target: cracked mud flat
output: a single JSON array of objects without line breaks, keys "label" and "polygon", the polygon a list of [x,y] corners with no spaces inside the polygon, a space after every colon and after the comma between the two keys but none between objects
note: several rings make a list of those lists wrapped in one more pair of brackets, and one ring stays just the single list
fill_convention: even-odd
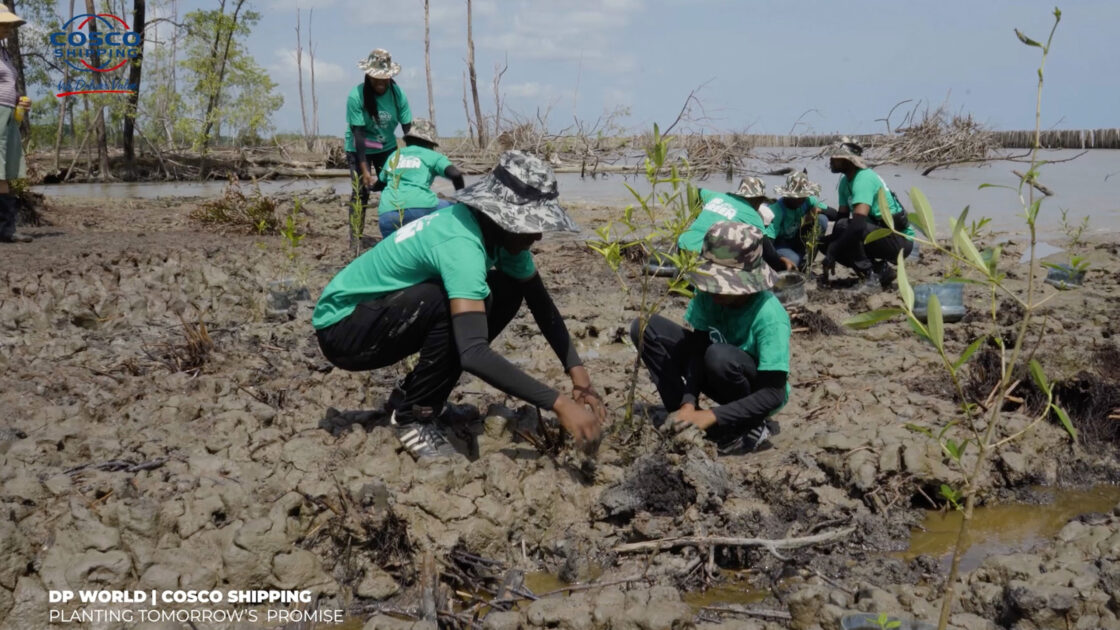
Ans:
[{"label": "cracked mud flat", "polygon": [[[537,413],[466,375],[452,399],[479,408],[479,418],[455,428],[454,440],[474,460],[417,466],[400,448],[378,410],[400,368],[356,375],[333,369],[321,358],[309,323],[312,301],[296,301],[284,312],[269,303],[269,283],[287,277],[304,278],[312,298],[347,260],[342,203],[310,203],[312,231],[292,268],[280,238],[226,235],[200,229],[186,218],[194,199],[55,202],[35,243],[0,250],[0,628],[47,628],[47,589],[309,589],[322,609],[348,609],[355,628],[433,626],[405,618],[421,613],[423,594],[434,595],[443,626],[461,623],[472,604],[450,594],[465,589],[487,602],[508,576],[545,571],[571,582],[610,584],[486,611],[485,627],[644,628],[674,627],[835,628],[848,611],[875,611],[935,621],[941,580],[937,557],[899,558],[941,480],[952,478],[936,444],[903,428],[903,423],[934,424],[954,410],[934,352],[896,322],[838,336],[803,329],[891,303],[892,296],[809,289],[812,314],[794,317],[792,395],[771,450],[719,459],[701,443],[667,442],[651,429],[611,432],[593,465],[568,452],[545,456],[520,436],[538,427]],[[1040,548],[990,557],[963,577],[952,622],[956,628],[1120,628],[1120,517],[1120,513],[1081,516]],[[1095,418],[1117,395],[1120,263],[1115,245],[1087,245],[1080,250],[1093,264],[1085,288],[1052,299],[1039,357],[1053,378],[1068,381],[1066,403]],[[634,355],[623,334],[635,312],[613,276],[576,238],[561,236],[540,243],[536,259],[600,391],[617,410]],[[1098,421],[1088,430],[1095,438],[1076,449],[1058,426],[1046,425],[999,454],[989,472],[993,501],[1030,498],[1033,487],[1110,483],[1119,477],[1114,428]],[[620,554],[617,545],[675,536],[800,537],[855,528],[835,542],[774,553],[758,547]],[[499,351],[549,383],[566,384],[560,366],[524,311],[494,343]],[[731,578],[768,616],[746,616],[694,608],[681,595]],[[984,330],[981,316],[947,327],[951,348],[958,352]],[[573,213],[586,229],[594,228],[606,210],[575,205]],[[940,276],[945,264],[926,258],[913,273],[918,282]],[[189,349],[188,332],[214,344],[207,356]],[[638,397],[653,405],[656,394],[643,373]],[[1018,260],[1024,242],[1014,237],[1004,260]],[[680,319],[685,301],[677,299],[665,315]],[[1012,412],[1008,430],[1024,426],[1027,417]],[[970,304],[979,309],[985,297],[969,287]],[[1022,283],[1027,269],[1017,265],[1012,283]],[[437,589],[426,566],[443,576]]]}]

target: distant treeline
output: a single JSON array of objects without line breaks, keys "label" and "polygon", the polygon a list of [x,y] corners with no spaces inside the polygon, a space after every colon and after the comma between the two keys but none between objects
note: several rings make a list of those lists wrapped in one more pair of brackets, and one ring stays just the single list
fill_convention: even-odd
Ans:
[{"label": "distant treeline", "polygon": [[[1091,149],[1120,149],[1120,128],[1107,128],[1103,129],[1071,130],[1057,130],[1043,131],[1040,135],[1041,145],[1046,148]],[[745,134],[741,136],[749,145],[760,147],[822,147],[837,141],[839,136],[835,134],[823,135],[777,135]],[[999,145],[1005,148],[1029,148],[1033,146],[1034,131],[990,131],[989,133]],[[884,137],[881,133],[848,136],[858,142],[871,146],[881,142]]]}]

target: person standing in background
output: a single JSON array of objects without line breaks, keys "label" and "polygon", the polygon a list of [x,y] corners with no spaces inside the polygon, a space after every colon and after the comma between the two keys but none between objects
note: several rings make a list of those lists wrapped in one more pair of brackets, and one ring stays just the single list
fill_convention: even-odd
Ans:
[{"label": "person standing in background", "polygon": [[361,202],[360,209],[355,208],[355,193],[352,192],[349,207],[350,242],[352,248],[364,231],[365,213],[372,192],[380,192],[386,185],[378,179],[378,175],[397,145],[395,132],[399,124],[407,135],[413,122],[408,98],[392,78],[400,72],[401,65],[392,61],[390,53],[383,49],[376,49],[356,65],[365,72],[364,82],[352,88],[347,100],[346,113],[345,148],[351,179],[359,178],[357,195]]},{"label": "person standing in background", "polygon": [[[19,129],[20,121],[31,104],[30,99],[18,93],[18,72],[10,54],[6,48],[0,48],[0,172],[0,243],[31,242],[31,237],[16,231],[19,215],[20,199],[11,192],[10,184],[12,180],[24,178],[26,174],[26,166],[23,154]],[[5,40],[25,21],[7,8],[5,4],[0,4],[0,40]]]}]

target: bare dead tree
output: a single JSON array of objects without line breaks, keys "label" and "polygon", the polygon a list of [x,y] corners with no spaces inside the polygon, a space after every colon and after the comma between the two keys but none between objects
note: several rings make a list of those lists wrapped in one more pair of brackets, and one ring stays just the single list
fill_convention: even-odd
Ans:
[{"label": "bare dead tree", "polygon": [[425,68],[427,88],[429,119],[434,125],[435,117],[434,98],[431,67],[430,46],[430,0],[424,0],[424,38],[425,60]]},{"label": "bare dead tree", "polygon": [[313,7],[309,12],[308,41],[308,46],[310,65],[310,75],[312,103],[312,134],[317,140],[319,133],[318,104],[315,77],[315,65],[314,46],[312,36]]},{"label": "bare dead tree", "polygon": [[[104,107],[100,104],[95,103],[95,109],[96,115],[94,123],[96,130],[96,140],[100,173],[99,177],[103,180],[110,177],[108,156],[107,139],[104,111]],[[97,20],[89,19],[89,42],[97,41]],[[93,67],[100,67],[100,54],[98,48],[91,43],[90,48]],[[96,14],[95,0],[86,0],[86,9],[88,14]]]},{"label": "bare dead tree", "polygon": [[476,126],[479,148],[483,148],[487,145],[486,126],[482,116],[477,86],[477,79],[474,60],[474,47],[472,29],[472,19],[471,0],[467,0],[467,34],[468,54],[467,63],[471,89],[474,104],[475,116],[477,122]]},{"label": "bare dead tree", "polygon": [[463,104],[468,130],[468,136],[472,137],[476,137],[474,132],[475,126],[470,113],[467,95],[467,81],[466,72],[463,75]]},{"label": "bare dead tree", "polygon": [[303,50],[302,45],[303,41],[301,31],[301,10],[297,8],[297,24],[295,29],[297,37],[296,58],[297,66],[298,88],[302,125],[305,142],[310,150],[310,132],[306,110],[303,81],[302,62]]},{"label": "bare dead tree", "polygon": [[503,76],[508,69],[508,55],[505,61],[502,65],[495,64],[495,73],[492,83],[495,105],[494,132],[495,136],[500,135],[502,131],[502,101],[500,87],[500,83]]}]

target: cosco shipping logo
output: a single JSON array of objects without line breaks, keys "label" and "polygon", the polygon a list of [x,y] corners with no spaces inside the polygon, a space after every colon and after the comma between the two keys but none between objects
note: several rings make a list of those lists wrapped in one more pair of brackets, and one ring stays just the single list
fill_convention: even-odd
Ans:
[{"label": "cosco shipping logo", "polygon": [[60,29],[49,34],[49,42],[55,58],[80,74],[73,78],[59,82],[58,98],[75,94],[106,93],[130,93],[136,91],[135,87],[113,73],[126,66],[142,52],[142,37],[140,33],[133,31],[121,17],[106,13],[78,15],[67,21]]}]

